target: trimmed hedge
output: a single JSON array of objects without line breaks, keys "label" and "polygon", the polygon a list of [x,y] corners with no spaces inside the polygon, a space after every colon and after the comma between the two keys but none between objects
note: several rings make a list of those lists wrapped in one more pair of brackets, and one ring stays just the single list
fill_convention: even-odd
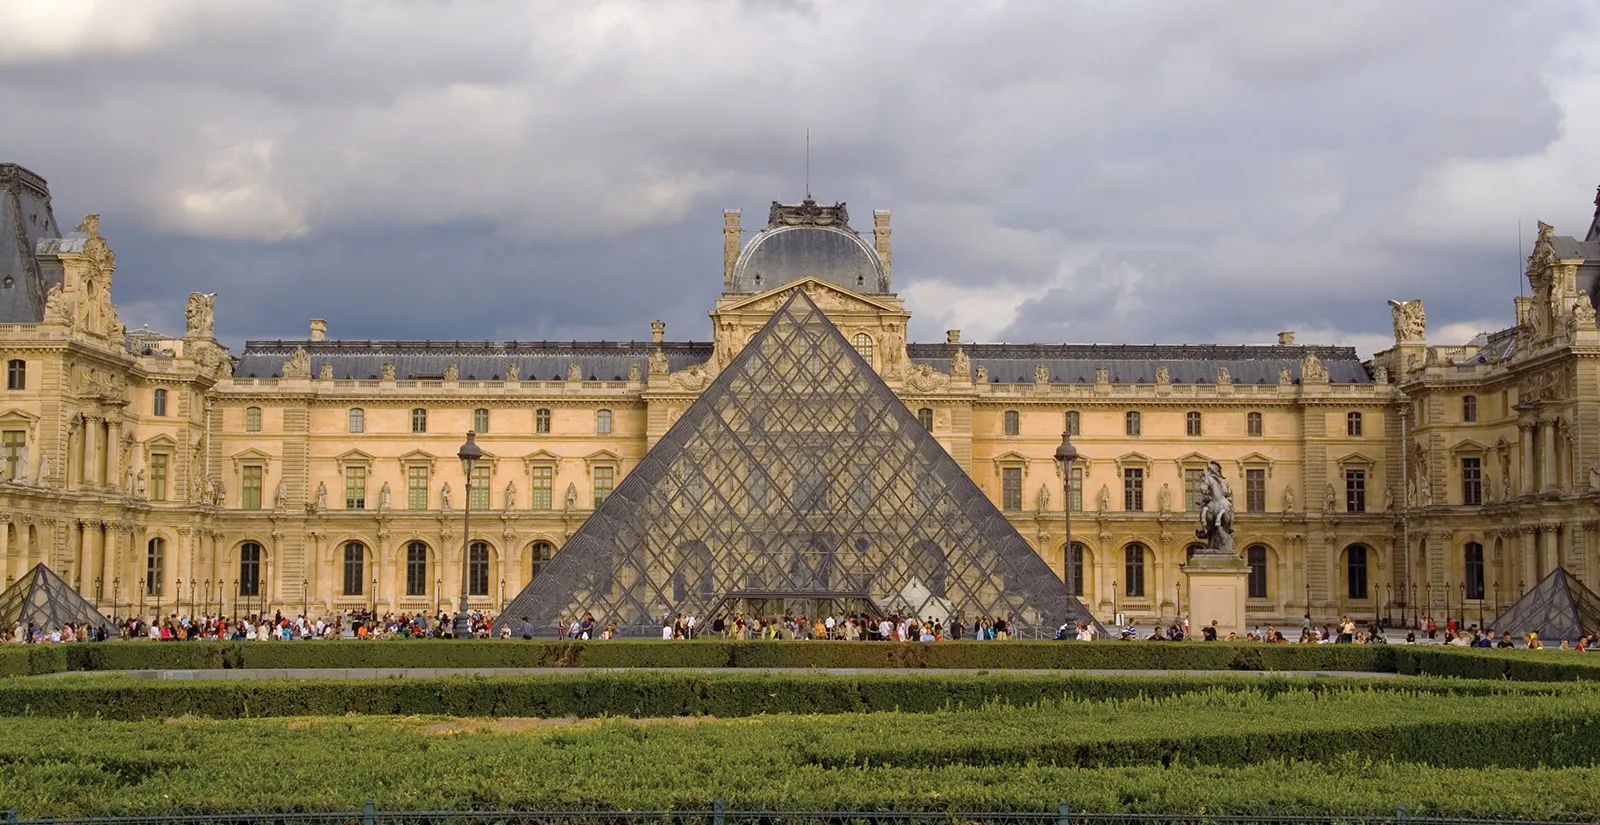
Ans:
[{"label": "trimmed hedge", "polygon": [[1222,670],[1385,672],[1536,681],[1600,680],[1600,658],[1566,651],[1487,650],[1418,645],[1288,645],[1133,642],[989,642],[892,643],[705,640],[689,642],[623,640],[599,642],[402,640],[340,642],[136,642],[0,646],[0,675],[32,675],[72,671],[175,669],[464,668],[596,667],[607,668],[859,668]]},{"label": "trimmed hedge", "polygon": [[1000,704],[1017,708],[1062,701],[1106,702],[1177,697],[1215,689],[1244,690],[1264,696],[1419,693],[1442,696],[1535,696],[1583,689],[1587,687],[1437,679],[1352,681],[1346,678],[1171,676],[919,675],[915,674],[829,675],[795,673],[618,671],[573,673],[534,677],[451,677],[424,679],[202,680],[157,680],[107,676],[0,682],[0,717],[42,716],[100,718],[127,721],[188,716],[223,719],[298,716],[388,715],[439,715],[473,717],[628,717],[711,716],[727,718],[779,713],[816,714],[887,712],[927,713]]},{"label": "trimmed hedge", "polygon": [[1058,703],[929,714],[853,714],[819,717],[776,716],[698,723],[602,721],[596,724],[533,726],[464,720],[349,718],[223,721],[183,719],[130,722],[41,718],[8,720],[0,745],[0,808],[15,805],[23,816],[204,813],[213,811],[352,810],[371,797],[381,810],[502,809],[704,809],[721,797],[733,808],[805,810],[1050,810],[1062,799],[1078,810],[1184,813],[1389,814],[1400,804],[1416,815],[1474,814],[1547,819],[1600,815],[1594,754],[1600,746],[1600,691],[1573,685],[1538,695],[1513,687],[1506,695],[1448,696],[1356,689],[1332,693],[1210,690],[1172,698]]}]

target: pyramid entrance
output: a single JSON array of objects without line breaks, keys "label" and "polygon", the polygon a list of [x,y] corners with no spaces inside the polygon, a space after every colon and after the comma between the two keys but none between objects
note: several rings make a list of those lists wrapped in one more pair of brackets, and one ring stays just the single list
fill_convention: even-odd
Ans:
[{"label": "pyramid entrance", "polygon": [[517,627],[526,616],[539,634],[551,634],[561,618],[591,614],[600,625],[614,622],[628,635],[655,635],[666,616],[817,615],[823,610],[942,619],[1007,618],[1024,635],[1050,635],[1064,622],[1093,620],[1051,569],[804,292],[798,288],[533,580],[502,612],[499,622]]}]

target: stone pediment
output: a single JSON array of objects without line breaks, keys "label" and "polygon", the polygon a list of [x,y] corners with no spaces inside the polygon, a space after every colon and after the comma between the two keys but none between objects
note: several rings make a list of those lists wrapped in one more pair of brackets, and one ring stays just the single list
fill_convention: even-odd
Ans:
[{"label": "stone pediment", "polygon": [[743,297],[719,307],[718,314],[733,313],[773,313],[783,306],[792,291],[798,289],[803,290],[816,306],[825,312],[885,312],[902,313],[904,308],[898,302],[866,297],[815,277],[807,277],[753,296]]},{"label": "stone pediment", "polygon": [[415,464],[419,465],[426,464],[431,470],[437,458],[436,456],[422,449],[415,449],[398,457],[398,462],[403,465],[408,465]]},{"label": "stone pediment", "polygon": [[272,459],[271,455],[257,448],[250,448],[234,454],[231,457],[236,473],[244,464],[258,464],[264,467],[270,466]]}]

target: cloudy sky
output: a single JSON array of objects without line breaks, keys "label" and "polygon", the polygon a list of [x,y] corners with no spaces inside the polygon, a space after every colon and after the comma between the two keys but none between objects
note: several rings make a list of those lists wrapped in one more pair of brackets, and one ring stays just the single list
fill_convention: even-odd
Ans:
[{"label": "cloudy sky", "polygon": [[20,162],[49,179],[61,223],[98,211],[120,261],[114,293],[128,325],[180,331],[185,294],[217,291],[219,335],[236,348],[247,338],[306,337],[306,318],[327,317],[333,337],[646,340],[651,319],[666,319],[670,339],[709,339],[706,312],[721,287],[721,209],[743,208],[747,226],[761,226],[769,201],[803,196],[805,130],[812,132],[812,189],[819,200],[847,200],[864,230],[871,208],[893,209],[895,285],[914,313],[912,339],[937,342],[950,326],[976,341],[1269,343],[1278,329],[1298,330],[1300,342],[1352,344],[1368,355],[1389,339],[1388,298],[1424,298],[1433,341],[1450,344],[1508,323],[1518,279],[1518,220],[1526,246],[1537,218],[1582,236],[1600,174],[1600,3],[1484,0],[1293,2],[888,2],[671,2],[164,0],[8,0],[0,5],[0,160]]}]

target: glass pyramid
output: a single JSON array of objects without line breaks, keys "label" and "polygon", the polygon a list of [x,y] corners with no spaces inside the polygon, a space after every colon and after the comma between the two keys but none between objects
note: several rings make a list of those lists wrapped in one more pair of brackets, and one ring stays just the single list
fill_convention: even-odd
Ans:
[{"label": "glass pyramid", "polygon": [[820,616],[829,611],[961,619],[969,626],[980,617],[1008,617],[1022,636],[1051,635],[1063,623],[1093,619],[993,504],[807,296],[798,289],[521,593],[502,611],[500,621],[516,629],[526,616],[538,633],[548,633],[561,618],[591,613],[600,626],[614,622],[627,634],[657,634],[663,616],[774,615]]},{"label": "glass pyramid", "polygon": [[0,593],[0,625],[8,631],[19,625],[25,629],[31,625],[43,630],[58,630],[66,624],[111,627],[112,622],[44,564],[39,563]]},{"label": "glass pyramid", "polygon": [[1559,565],[1521,598],[1502,613],[1489,627],[1496,632],[1519,637],[1528,632],[1537,633],[1541,642],[1575,641],[1583,636],[1600,632],[1600,597]]}]

